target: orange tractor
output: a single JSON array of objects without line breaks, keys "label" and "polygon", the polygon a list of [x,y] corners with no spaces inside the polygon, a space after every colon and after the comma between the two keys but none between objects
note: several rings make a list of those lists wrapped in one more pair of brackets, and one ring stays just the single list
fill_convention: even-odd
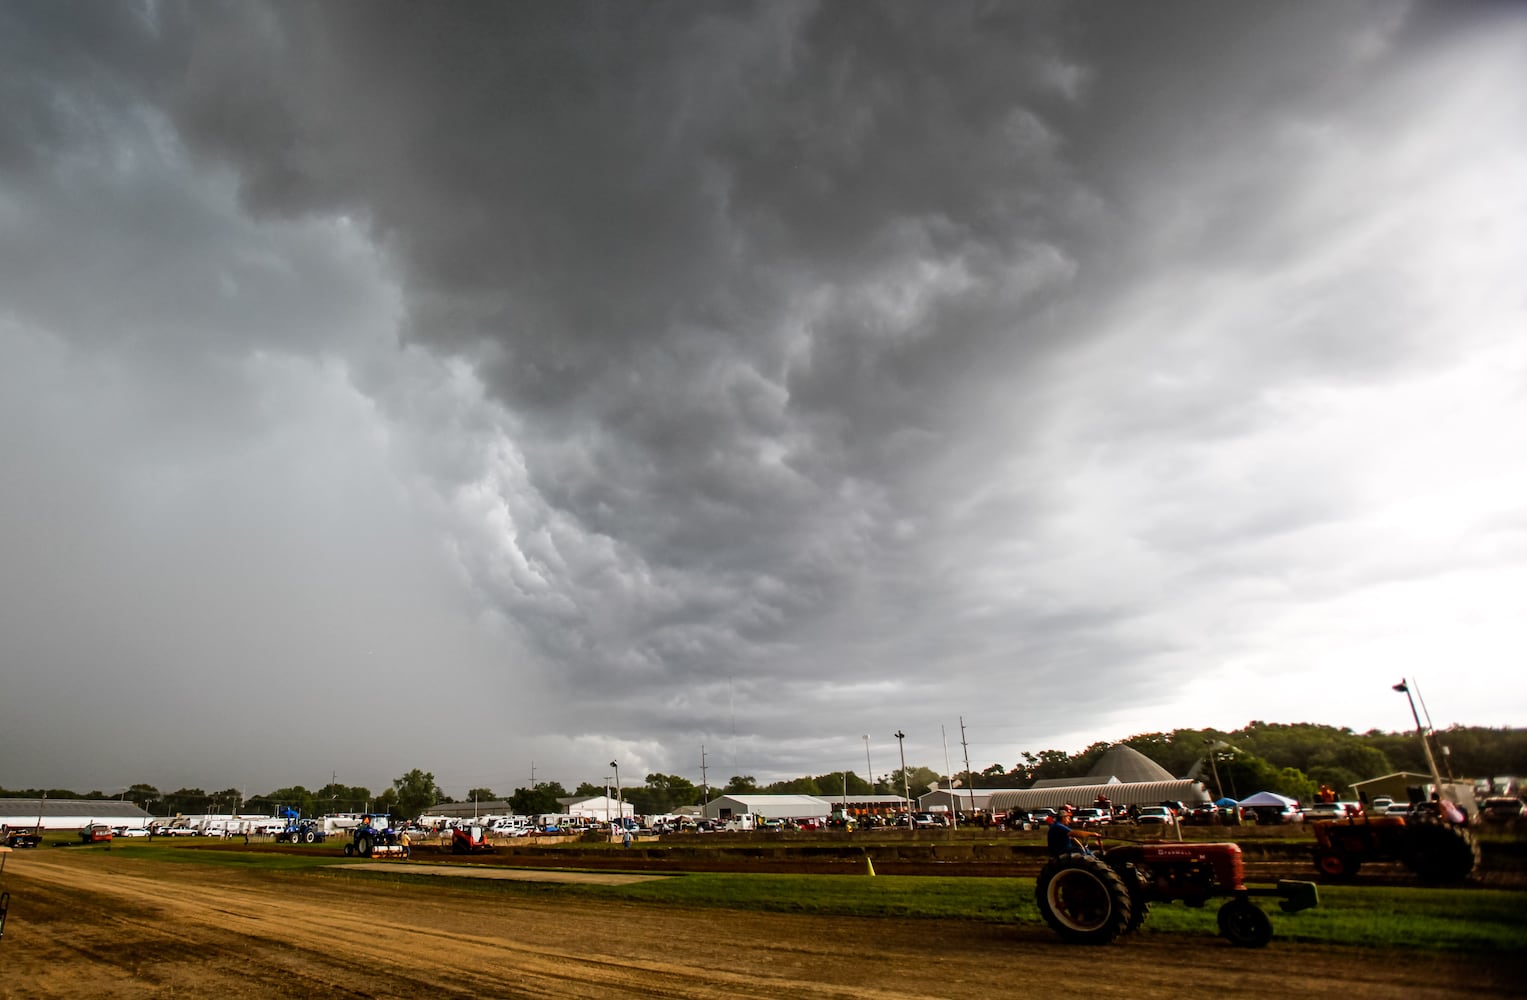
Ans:
[{"label": "orange tractor", "polygon": [[1473,836],[1462,827],[1446,823],[1428,813],[1420,816],[1351,816],[1345,819],[1315,822],[1313,826],[1316,839],[1314,854],[1315,867],[1322,875],[1334,880],[1351,878],[1365,862],[1401,862],[1425,882],[1461,881],[1473,876],[1480,863],[1480,850]]},{"label": "orange tractor", "polygon": [[1218,910],[1218,927],[1222,936],[1238,947],[1264,947],[1273,934],[1270,918],[1251,899],[1260,896],[1279,896],[1281,910],[1291,913],[1319,905],[1317,889],[1313,882],[1282,880],[1274,887],[1257,888],[1246,886],[1241,848],[1234,843],[1204,844],[1165,842],[1117,846],[1100,853],[1076,852],[1053,857],[1038,876],[1035,898],[1042,916],[1063,939],[1072,943],[1107,944],[1138,929],[1145,921],[1151,904],[1181,901],[1191,907],[1203,907],[1210,898],[1230,897]]}]

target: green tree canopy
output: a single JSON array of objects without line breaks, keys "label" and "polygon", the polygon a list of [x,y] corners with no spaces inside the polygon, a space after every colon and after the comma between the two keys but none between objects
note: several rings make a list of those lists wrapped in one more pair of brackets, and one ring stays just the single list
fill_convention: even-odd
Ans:
[{"label": "green tree canopy", "polygon": [[408,821],[416,818],[439,801],[441,795],[433,774],[416,768],[393,781],[394,799],[399,816]]},{"label": "green tree canopy", "polygon": [[510,798],[511,807],[516,814],[535,816],[546,814],[559,814],[563,811],[558,799],[569,796],[566,790],[559,782],[542,782],[529,789],[518,787]]}]

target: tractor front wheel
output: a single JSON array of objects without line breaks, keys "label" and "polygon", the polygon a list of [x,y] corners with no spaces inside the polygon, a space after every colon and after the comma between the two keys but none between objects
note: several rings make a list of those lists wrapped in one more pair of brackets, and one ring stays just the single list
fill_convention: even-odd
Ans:
[{"label": "tractor front wheel", "polygon": [[316,839],[315,831],[309,830],[304,833],[302,838],[305,843],[310,844],[314,843]]},{"label": "tractor front wheel", "polygon": [[1132,928],[1132,896],[1120,875],[1103,860],[1092,855],[1068,854],[1054,859],[1041,871],[1036,886],[1036,902],[1047,923],[1065,940],[1072,943],[1108,944]]},{"label": "tractor front wheel", "polygon": [[1221,934],[1236,947],[1257,948],[1266,946],[1273,936],[1271,921],[1261,909],[1247,899],[1233,899],[1222,906],[1218,913],[1218,926]]}]

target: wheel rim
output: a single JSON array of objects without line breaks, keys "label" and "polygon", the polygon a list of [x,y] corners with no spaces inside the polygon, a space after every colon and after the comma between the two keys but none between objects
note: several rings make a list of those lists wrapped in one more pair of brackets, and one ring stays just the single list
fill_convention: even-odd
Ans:
[{"label": "wheel rim", "polygon": [[1104,926],[1112,912],[1113,902],[1106,886],[1093,874],[1083,870],[1069,869],[1057,873],[1051,880],[1047,889],[1047,896],[1051,911],[1062,924],[1075,931],[1092,931]]},{"label": "wheel rim", "polygon": [[1346,865],[1340,856],[1334,855],[1323,855],[1317,859],[1317,867],[1321,873],[1332,876],[1339,876],[1345,873]]}]

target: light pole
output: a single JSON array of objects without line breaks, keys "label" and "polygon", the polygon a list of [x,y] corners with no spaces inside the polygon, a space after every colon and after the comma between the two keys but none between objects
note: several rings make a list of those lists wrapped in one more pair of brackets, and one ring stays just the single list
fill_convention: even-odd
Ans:
[{"label": "light pole", "polygon": [[621,820],[621,827],[624,832],[625,829],[623,799],[619,774],[618,763],[612,760],[609,764],[614,770],[617,794],[617,811],[618,815]]},{"label": "light pole", "polygon": [[905,734],[899,729],[894,735],[898,741],[904,789],[904,798],[905,808],[908,818],[909,829],[915,829],[912,823],[911,814],[911,807],[907,772],[904,753],[904,742]]},{"label": "light pole", "polygon": [[1219,797],[1223,798],[1225,793],[1217,771],[1217,755],[1221,745],[1219,741],[1206,740],[1203,742],[1209,746],[1208,754],[1212,772],[1214,776],[1215,787]]},{"label": "light pole", "polygon": [[1401,683],[1391,686],[1394,691],[1406,693],[1421,742],[1439,800],[1441,800],[1442,783],[1439,770],[1428,741],[1407,682],[1403,677]]},{"label": "light pole", "polygon": [[870,761],[870,753],[869,742],[870,738],[868,734],[864,734],[862,738],[864,739],[866,754],[867,778],[869,782],[871,795],[875,794],[875,783],[873,775],[873,770]]}]

